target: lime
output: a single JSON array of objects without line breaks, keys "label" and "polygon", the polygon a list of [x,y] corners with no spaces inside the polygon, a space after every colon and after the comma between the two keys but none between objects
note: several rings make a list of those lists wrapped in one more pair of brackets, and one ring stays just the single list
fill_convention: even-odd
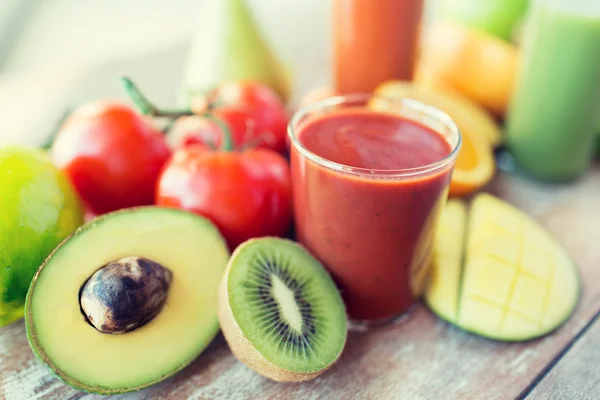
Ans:
[{"label": "lime", "polygon": [[23,305],[32,277],[43,261],[57,245],[83,222],[83,208],[74,190],[65,176],[52,164],[48,155],[42,150],[23,147],[11,146],[0,149],[0,327],[22,318],[23,314]]}]

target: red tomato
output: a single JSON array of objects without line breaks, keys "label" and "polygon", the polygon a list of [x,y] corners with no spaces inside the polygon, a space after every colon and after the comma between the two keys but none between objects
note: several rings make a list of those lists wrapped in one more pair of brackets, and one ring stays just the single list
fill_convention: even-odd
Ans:
[{"label": "red tomato", "polygon": [[96,218],[98,216],[91,211],[92,210],[86,209],[85,209],[84,212],[84,222],[88,222]]},{"label": "red tomato", "polygon": [[268,147],[261,139],[256,137],[258,132],[256,125],[252,117],[248,111],[244,109],[231,107],[223,107],[211,112],[211,118],[201,115],[196,115],[181,117],[176,121],[170,131],[171,141],[174,147],[178,148],[192,144],[204,144],[210,147],[220,148],[222,144],[223,128],[213,118],[219,119],[229,130],[232,140],[234,149],[240,149],[246,146],[255,147]]},{"label": "red tomato", "polygon": [[64,170],[90,211],[96,215],[127,207],[152,204],[157,179],[163,166],[170,155],[170,151],[161,133],[155,129],[144,119],[127,106],[113,103],[99,102],[82,106],[73,112],[59,131],[52,147],[52,157],[55,165]]},{"label": "red tomato", "polygon": [[247,239],[264,236],[284,236],[289,228],[292,216],[291,203],[291,184],[289,167],[283,156],[267,149],[250,149],[242,152],[230,151],[213,151],[202,145],[192,145],[178,150],[166,166],[157,185],[156,203],[159,205],[184,209],[206,217],[213,221],[223,234],[232,250]]},{"label": "red tomato", "polygon": [[274,90],[261,83],[253,81],[243,81],[226,83],[218,87],[204,99],[199,99],[199,107],[201,111],[207,101],[215,104],[218,110],[221,106],[247,109],[256,125],[256,132],[253,136],[262,139],[262,146],[284,154],[287,150],[287,127],[288,117],[285,106]]},{"label": "red tomato", "polygon": [[212,143],[220,143],[221,139],[221,131],[218,126],[211,120],[202,116],[196,115],[178,117],[174,122],[168,133],[168,138],[169,142],[173,148],[178,148],[193,144],[204,144],[209,145]]}]

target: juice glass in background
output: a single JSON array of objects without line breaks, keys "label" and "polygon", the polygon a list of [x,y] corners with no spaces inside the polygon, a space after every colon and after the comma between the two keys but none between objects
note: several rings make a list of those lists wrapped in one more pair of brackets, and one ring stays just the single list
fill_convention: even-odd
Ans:
[{"label": "juice glass in background", "polygon": [[543,180],[568,180],[582,175],[591,163],[594,146],[595,132],[600,112],[600,0],[540,0],[533,3],[526,29],[523,53],[514,96],[508,113],[507,130],[507,147],[517,164],[524,172]]},{"label": "juice glass in background", "polygon": [[423,0],[333,0],[333,68],[334,91],[338,94],[363,93],[371,92],[381,83],[391,79],[412,80],[418,45],[420,24],[423,11]]},{"label": "juice glass in background", "polygon": [[291,161],[296,230],[298,240],[320,259],[339,285],[351,320],[356,324],[372,325],[391,320],[411,309],[423,291],[433,247],[434,235],[442,207],[446,202],[450,178],[460,144],[460,133],[451,119],[444,113],[414,100],[394,100],[367,94],[332,97],[297,112],[291,120],[288,132],[291,144]]}]

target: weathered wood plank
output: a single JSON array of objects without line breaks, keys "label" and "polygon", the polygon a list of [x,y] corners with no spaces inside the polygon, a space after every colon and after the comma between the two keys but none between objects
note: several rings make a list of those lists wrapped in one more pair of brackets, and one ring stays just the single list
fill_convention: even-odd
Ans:
[{"label": "weathered wood plank", "polygon": [[600,319],[596,318],[593,323],[580,339],[576,341],[571,349],[558,362],[554,367],[539,383],[525,399],[529,400],[549,400],[558,399],[581,400],[596,400],[600,398],[600,375],[598,368],[600,360]]},{"label": "weathered wood plank", "polygon": [[[570,321],[553,334],[539,340],[518,344],[498,343],[467,334],[437,319],[424,307],[418,308],[404,323],[372,330],[365,333],[350,333],[346,350],[337,365],[321,377],[305,384],[280,384],[269,381],[252,372],[235,360],[220,336],[211,347],[188,368],[164,383],[137,393],[117,397],[127,399],[151,399],[276,398],[339,398],[482,399],[512,399],[520,394],[590,320],[600,308],[600,271],[597,267],[600,257],[597,239],[600,235],[600,208],[596,207],[600,194],[600,168],[597,168],[584,179],[570,186],[544,186],[501,174],[489,189],[516,204],[534,216],[556,234],[573,256],[581,271],[584,290],[579,306]],[[34,359],[27,345],[23,323],[0,330],[0,396],[10,400],[52,398],[58,399],[91,398],[65,386],[48,375]],[[591,365],[598,365],[600,354],[596,352]],[[599,379],[600,373],[593,369],[594,379]]]}]

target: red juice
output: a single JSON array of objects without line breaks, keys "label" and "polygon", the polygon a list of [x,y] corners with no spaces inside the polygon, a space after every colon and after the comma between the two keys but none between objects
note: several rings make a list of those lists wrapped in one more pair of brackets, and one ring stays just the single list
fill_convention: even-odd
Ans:
[{"label": "red juice", "polygon": [[422,293],[432,252],[434,234],[441,208],[445,203],[456,152],[446,136],[426,125],[398,114],[375,111],[364,107],[350,107],[316,114],[297,125],[291,152],[295,216],[298,240],[322,261],[339,285],[351,319],[359,321],[374,321],[390,319],[407,311]]}]

